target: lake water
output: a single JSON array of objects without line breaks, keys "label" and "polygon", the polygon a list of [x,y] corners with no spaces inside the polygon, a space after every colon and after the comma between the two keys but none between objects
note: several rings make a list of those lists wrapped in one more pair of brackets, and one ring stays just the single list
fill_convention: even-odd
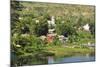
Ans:
[{"label": "lake water", "polygon": [[48,64],[53,64],[58,63],[56,64],[61,63],[68,63],[81,62],[86,62],[95,61],[95,57],[93,56],[72,56],[74,57],[70,57],[58,58],[48,57]]},{"label": "lake water", "polygon": [[[29,67],[34,66],[34,65],[40,65],[41,64],[41,65],[44,65],[44,64],[61,64],[61,63],[91,62],[91,61],[95,61],[95,56],[73,56],[73,57],[54,58],[54,57],[49,57],[44,60],[40,60],[39,59],[32,62],[30,62],[31,64],[24,64],[18,67],[24,67],[26,66],[29,65]],[[36,58],[33,58],[36,59]],[[30,65],[31,65],[31,66]]]}]

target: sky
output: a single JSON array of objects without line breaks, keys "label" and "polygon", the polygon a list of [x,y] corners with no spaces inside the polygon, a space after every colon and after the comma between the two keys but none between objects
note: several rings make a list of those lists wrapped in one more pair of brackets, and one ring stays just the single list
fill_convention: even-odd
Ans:
[{"label": "sky", "polygon": [[44,2],[48,2],[61,3],[66,3],[73,4],[77,4],[90,5],[95,5],[96,4],[96,0],[17,0],[20,1],[31,1]]}]

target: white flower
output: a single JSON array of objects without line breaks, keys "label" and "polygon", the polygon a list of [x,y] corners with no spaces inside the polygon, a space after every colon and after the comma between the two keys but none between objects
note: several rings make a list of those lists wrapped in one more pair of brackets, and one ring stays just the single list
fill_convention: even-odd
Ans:
[{"label": "white flower", "polygon": [[39,23],[39,20],[36,20],[36,23]]},{"label": "white flower", "polygon": [[22,47],[20,45],[16,45],[16,47]]},{"label": "white flower", "polygon": [[20,21],[22,18],[23,17],[19,17]]},{"label": "white flower", "polygon": [[89,31],[89,27],[90,29],[89,24],[87,24],[83,26],[84,30]]}]

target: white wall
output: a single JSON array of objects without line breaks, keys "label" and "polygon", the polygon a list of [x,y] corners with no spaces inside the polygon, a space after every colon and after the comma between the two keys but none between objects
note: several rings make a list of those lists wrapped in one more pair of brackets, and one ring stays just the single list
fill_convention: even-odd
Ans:
[{"label": "white wall", "polygon": [[85,4],[90,5],[95,5],[96,3],[96,1],[94,0],[17,0],[20,1],[33,1],[44,2],[48,2],[61,3],[66,3],[79,4],[84,4],[87,5]]}]

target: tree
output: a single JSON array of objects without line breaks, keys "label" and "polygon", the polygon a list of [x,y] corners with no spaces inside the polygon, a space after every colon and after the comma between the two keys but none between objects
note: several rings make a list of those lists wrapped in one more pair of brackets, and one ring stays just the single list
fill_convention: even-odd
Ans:
[{"label": "tree", "polygon": [[46,19],[42,19],[41,21],[40,19],[40,23],[36,24],[35,29],[35,33],[37,36],[46,35],[47,35],[48,31],[48,27],[47,20]]},{"label": "tree", "polygon": [[91,34],[95,37],[95,23],[90,23],[90,30]]},{"label": "tree", "polygon": [[19,15],[18,11],[21,11],[23,7],[18,1],[12,0],[11,1],[11,33],[12,35],[15,31],[14,30],[18,21],[19,21]]},{"label": "tree", "polygon": [[[19,14],[18,14],[18,11],[21,11],[22,8],[22,5],[18,1],[15,1],[15,0],[11,0],[11,35],[12,37],[11,37],[11,54],[13,54],[11,56],[12,59],[11,59],[11,66],[13,66],[14,65],[15,66],[15,64],[17,64],[17,59],[15,57],[18,56],[18,52],[20,52],[18,51],[17,44],[16,44],[16,41],[18,37],[16,37],[14,35],[16,33],[16,24],[17,24],[17,22],[19,22]],[[14,56],[12,57],[12,56]],[[14,58],[13,57],[14,57]]]},{"label": "tree", "polygon": [[76,29],[72,26],[74,25],[72,21],[73,20],[65,20],[62,24],[62,21],[61,20],[57,20],[57,21],[56,25],[57,23],[56,28],[56,32],[61,35],[66,35],[64,36],[72,35],[76,33]]}]

